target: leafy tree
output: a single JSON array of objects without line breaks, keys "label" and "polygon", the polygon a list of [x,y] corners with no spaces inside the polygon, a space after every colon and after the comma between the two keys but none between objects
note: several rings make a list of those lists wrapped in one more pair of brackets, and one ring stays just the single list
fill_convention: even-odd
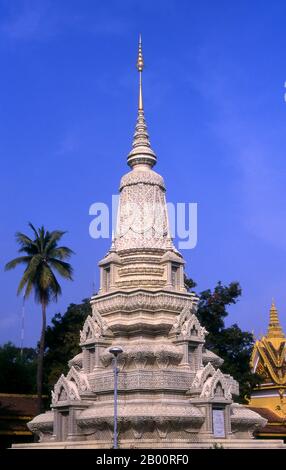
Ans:
[{"label": "leafy tree", "polygon": [[68,372],[68,361],[82,350],[79,346],[79,333],[83,326],[85,320],[90,313],[91,315],[91,307],[88,299],[84,299],[80,305],[70,304],[66,312],[62,316],[59,312],[52,318],[51,325],[46,328],[46,343],[47,351],[45,355],[45,362],[44,381],[46,391],[49,391],[58,379],[61,374]]},{"label": "leafy tree", "polygon": [[70,248],[58,245],[65,232],[57,230],[50,232],[45,230],[43,226],[37,230],[30,222],[28,226],[32,229],[34,237],[33,239],[22,233],[16,232],[16,241],[20,247],[18,252],[25,255],[16,258],[6,264],[5,269],[10,270],[21,264],[26,266],[18,287],[17,294],[25,289],[24,297],[27,298],[34,290],[35,301],[41,305],[42,313],[42,327],[38,355],[37,380],[38,409],[40,413],[42,409],[43,362],[45,346],[46,314],[46,310],[48,305],[52,300],[56,301],[61,292],[61,287],[54,273],[54,270],[65,279],[72,280],[72,266],[63,260],[70,258],[73,252]]},{"label": "leafy tree", "polygon": [[184,275],[184,280],[185,286],[188,290],[189,291],[194,291],[194,289],[197,285],[197,283],[192,279],[187,277],[185,273]]},{"label": "leafy tree", "polygon": [[202,292],[199,295],[200,300],[198,306],[197,316],[199,320],[209,333],[206,338],[206,347],[213,350],[217,348],[219,336],[225,327],[224,321],[228,314],[226,307],[236,303],[241,294],[241,289],[238,282],[232,282],[227,286],[223,286],[219,281],[213,291],[209,289]]},{"label": "leafy tree", "polygon": [[[207,330],[209,334],[206,337],[205,347],[209,349],[222,358],[224,362],[221,368],[223,372],[230,374],[240,383],[240,401],[245,402],[250,395],[252,388],[259,382],[259,378],[251,372],[250,365],[250,359],[253,347],[254,339],[252,334],[246,331],[242,331],[236,323],[226,329],[225,324],[225,320],[228,315],[227,307],[237,302],[241,294],[241,288],[238,282],[233,282],[224,287],[220,281],[213,290],[208,289],[199,294],[200,299],[198,305],[197,316],[200,322]],[[192,288],[196,285],[192,279],[186,278],[185,283],[188,289]]]},{"label": "leafy tree", "polygon": [[10,342],[9,342],[0,347],[0,389],[2,393],[21,393],[26,394],[35,392],[36,366],[36,360],[37,354],[35,349],[31,348],[23,348],[22,355],[20,348],[17,347]]}]

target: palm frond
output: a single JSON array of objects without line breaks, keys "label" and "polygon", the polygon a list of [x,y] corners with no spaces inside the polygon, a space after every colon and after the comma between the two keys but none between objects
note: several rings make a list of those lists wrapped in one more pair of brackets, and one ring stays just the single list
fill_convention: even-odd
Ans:
[{"label": "palm frond", "polygon": [[36,244],[34,244],[29,246],[27,245],[22,247],[18,249],[18,252],[21,253],[25,253],[32,256],[39,253],[39,250]]},{"label": "palm frond", "polygon": [[49,239],[49,232],[45,233],[45,230],[43,226],[38,229],[39,235],[39,241],[40,245],[41,253],[44,253],[45,251],[45,241],[46,235]]},{"label": "palm frond", "polygon": [[35,239],[38,239],[39,238],[39,234],[35,227],[34,226],[30,221],[28,224],[30,228],[31,228],[34,233],[35,237]]},{"label": "palm frond", "polygon": [[48,295],[56,299],[61,293],[61,288],[51,268],[46,263],[42,264],[37,276],[37,283],[36,296],[40,299]]},{"label": "palm frond", "polygon": [[17,265],[25,263],[29,263],[31,260],[31,256],[23,256],[14,259],[7,263],[6,264],[4,270],[5,268],[5,271],[9,270],[14,269]]},{"label": "palm frond", "polygon": [[49,238],[46,243],[45,245],[45,249],[47,253],[52,247],[56,247],[57,243],[63,236],[66,232],[64,231],[56,230],[54,231],[50,232],[52,233],[46,232],[49,234]]},{"label": "palm frond", "polygon": [[52,258],[51,259],[50,257],[49,262],[61,276],[66,279],[72,280],[73,269],[71,265],[70,264],[58,259]]},{"label": "palm frond", "polygon": [[26,286],[24,297],[26,300],[29,297],[32,291],[34,286],[33,283],[32,279],[27,281]]},{"label": "palm frond", "polygon": [[19,232],[16,232],[15,237],[18,244],[23,247],[28,246],[30,246],[34,244],[33,240],[23,233]]},{"label": "palm frond", "polygon": [[47,290],[53,282],[53,275],[52,271],[50,267],[47,263],[42,263],[38,270],[37,275],[37,283],[40,289],[43,290]]},{"label": "palm frond", "polygon": [[33,282],[37,274],[37,269],[41,262],[41,257],[40,255],[36,255],[34,256],[33,256],[29,264],[25,270],[21,280],[20,281],[17,291],[17,296],[20,293],[28,282],[29,281]]},{"label": "palm frond", "polygon": [[31,222],[29,222],[29,226],[32,230],[33,231],[35,236],[35,240],[33,242],[37,248],[39,253],[40,252],[42,251],[42,250],[40,238],[40,228],[37,232],[37,230]]},{"label": "palm frond", "polygon": [[62,260],[67,259],[69,259],[74,253],[70,248],[63,246],[59,247],[56,247],[50,250],[49,255],[50,257],[54,258],[58,258]]},{"label": "palm frond", "polygon": [[53,272],[51,270],[53,278],[53,283],[51,285],[50,291],[54,300],[56,301],[59,295],[61,295],[62,292],[61,287],[56,278]]}]

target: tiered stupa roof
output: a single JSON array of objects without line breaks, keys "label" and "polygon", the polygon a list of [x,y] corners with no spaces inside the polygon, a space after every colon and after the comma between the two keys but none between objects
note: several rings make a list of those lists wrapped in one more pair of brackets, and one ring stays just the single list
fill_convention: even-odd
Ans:
[{"label": "tiered stupa roof", "polygon": [[256,341],[253,351],[251,362],[253,371],[263,378],[263,386],[267,387],[272,386],[286,387],[286,338],[279,320],[277,308],[276,307],[274,301],[272,301],[270,312],[269,322],[267,334],[260,339]]}]

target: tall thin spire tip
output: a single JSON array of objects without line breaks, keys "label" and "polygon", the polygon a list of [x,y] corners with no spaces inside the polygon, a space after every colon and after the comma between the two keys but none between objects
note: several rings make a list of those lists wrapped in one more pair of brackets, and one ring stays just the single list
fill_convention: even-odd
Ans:
[{"label": "tall thin spire tip", "polygon": [[142,50],[142,38],[140,33],[139,38],[139,43],[138,52],[137,65],[136,63],[137,69],[140,72],[144,71],[143,70],[144,64]]},{"label": "tall thin spire tip", "polygon": [[270,337],[284,337],[284,334],[281,326],[280,323],[277,309],[275,305],[274,299],[272,297],[272,302],[271,306],[270,311],[269,323],[267,336]]},{"label": "tall thin spire tip", "polygon": [[132,145],[132,149],[128,156],[127,161],[129,166],[133,168],[135,166],[143,163],[149,167],[153,167],[156,163],[156,155],[152,149],[150,144],[149,137],[145,120],[144,115],[143,101],[142,84],[142,73],[144,65],[142,50],[142,38],[140,33],[139,37],[139,41],[138,54],[136,66],[139,73],[139,86],[138,109],[138,113],[136,127]]}]

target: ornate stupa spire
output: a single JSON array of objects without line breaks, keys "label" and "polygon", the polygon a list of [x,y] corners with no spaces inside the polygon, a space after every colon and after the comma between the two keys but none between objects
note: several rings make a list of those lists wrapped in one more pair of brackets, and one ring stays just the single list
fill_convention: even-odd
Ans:
[{"label": "ornate stupa spire", "polygon": [[138,111],[137,121],[132,145],[132,149],[128,156],[127,162],[129,166],[133,168],[137,165],[142,164],[148,165],[149,167],[153,167],[156,163],[156,155],[151,146],[144,116],[143,98],[142,85],[142,74],[144,66],[143,56],[142,51],[142,45],[141,34],[139,37],[139,45],[137,62],[136,66],[139,73],[139,88]]},{"label": "ornate stupa spire", "polygon": [[142,72],[144,67],[144,63],[142,51],[142,43],[141,34],[139,37],[139,45],[137,62],[136,66],[139,73],[139,93],[138,110],[143,111],[143,104],[142,85]]},{"label": "ornate stupa spire", "polygon": [[274,300],[272,300],[272,304],[270,310],[270,317],[267,335],[268,338],[284,338],[285,336],[279,321],[278,312],[275,305]]}]

